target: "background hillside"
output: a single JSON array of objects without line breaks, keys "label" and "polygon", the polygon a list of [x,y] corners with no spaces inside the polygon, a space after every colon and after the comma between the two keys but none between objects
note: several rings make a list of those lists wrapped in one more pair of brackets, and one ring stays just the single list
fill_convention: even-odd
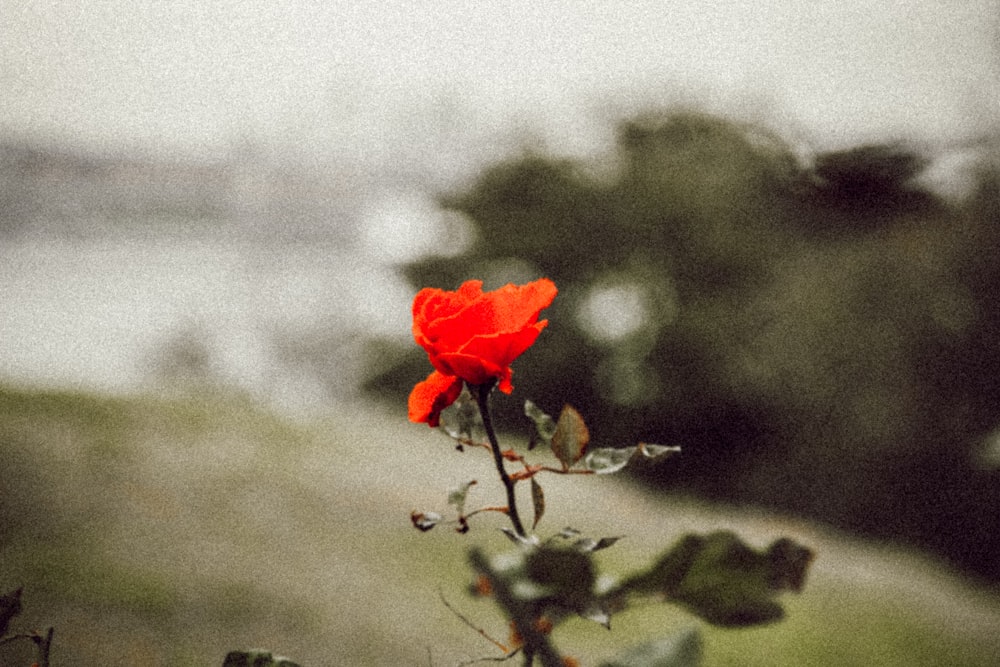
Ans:
[{"label": "background hillside", "polygon": [[[202,393],[186,397],[121,399],[64,392],[26,392],[7,387],[0,391],[0,433],[6,460],[1,494],[0,587],[24,587],[25,613],[13,622],[16,629],[55,627],[54,666],[219,665],[227,650],[265,647],[310,665],[452,665],[466,658],[491,656],[492,647],[443,608],[440,595],[490,632],[503,637],[504,625],[486,603],[465,597],[464,552],[473,543],[498,551],[510,546],[487,516],[465,537],[445,531],[420,534],[409,525],[409,510],[443,508],[448,487],[478,476],[482,500],[502,491],[487,484],[489,462],[474,452],[457,453],[447,439],[425,427],[406,423],[401,410],[348,409],[319,421],[291,424],[240,396]],[[572,525],[597,535],[626,535],[601,561],[610,573],[626,574],[685,531],[730,527],[760,547],[787,534],[819,552],[803,594],[786,598],[789,619],[776,625],[747,631],[705,630],[706,665],[992,665],[1000,647],[995,631],[1000,615],[997,599],[975,589],[929,560],[772,515],[659,497],[606,479],[545,480],[549,506],[543,533]],[[616,618],[610,634],[587,622],[570,623],[561,647],[593,664],[630,643],[699,625],[683,614],[650,606]],[[8,644],[0,655],[3,664],[27,664],[31,656]]]}]

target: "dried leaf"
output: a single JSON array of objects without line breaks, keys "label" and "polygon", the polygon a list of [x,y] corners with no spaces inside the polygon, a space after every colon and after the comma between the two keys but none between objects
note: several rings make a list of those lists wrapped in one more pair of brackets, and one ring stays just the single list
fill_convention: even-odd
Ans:
[{"label": "dried leaf", "polygon": [[423,532],[429,531],[442,521],[442,515],[432,512],[423,512],[413,511],[411,514],[411,521],[414,526]]},{"label": "dried leaf", "polygon": [[534,511],[534,518],[532,526],[533,531],[545,513],[545,499],[543,490],[540,484],[536,481],[535,477],[531,477],[531,494]]},{"label": "dried leaf", "polygon": [[565,405],[560,414],[551,442],[552,450],[565,468],[569,468],[583,457],[590,439],[589,431],[581,415],[571,406]]}]

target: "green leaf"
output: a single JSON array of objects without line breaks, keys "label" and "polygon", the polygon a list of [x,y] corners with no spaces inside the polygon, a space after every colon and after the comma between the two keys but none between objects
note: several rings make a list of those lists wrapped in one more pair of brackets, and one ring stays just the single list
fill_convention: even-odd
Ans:
[{"label": "green leaf", "polygon": [[696,628],[690,628],[680,632],[676,635],[633,647],[612,661],[604,663],[600,667],[698,667],[702,660],[702,643],[700,634]]},{"label": "green leaf", "polygon": [[577,529],[567,526],[558,533],[549,539],[554,539],[557,537],[564,539],[568,539],[579,536],[582,532]]},{"label": "green leaf", "polygon": [[766,550],[756,550],[742,542],[739,537],[729,531],[718,531],[705,536],[689,534],[658,560],[650,570],[625,582],[621,590],[633,592],[661,594],[712,624],[728,627],[744,627],[776,621],[783,617],[783,609],[774,598],[784,590],[800,591],[803,586],[807,569],[814,556],[811,550],[786,538],[779,539]]},{"label": "green leaf", "polygon": [[597,540],[586,537],[580,537],[581,533],[580,531],[571,527],[566,527],[558,533],[552,536],[546,540],[546,545],[558,538],[565,540],[577,538],[572,544],[572,548],[585,553],[589,553],[607,548],[611,546],[621,539],[621,536],[609,537],[604,537]]},{"label": "green leaf", "polygon": [[525,400],[524,414],[531,419],[535,427],[529,438],[528,450],[534,449],[539,444],[551,445],[552,438],[556,431],[556,423],[553,419],[530,400]]},{"label": "green leaf", "polygon": [[475,431],[482,425],[482,419],[476,403],[466,387],[462,391],[457,400],[449,407],[442,411],[439,426],[448,436],[459,442],[458,448],[462,449],[462,444],[474,440]]},{"label": "green leaf", "polygon": [[596,579],[596,572],[589,554],[573,549],[542,546],[528,553],[525,562],[525,574],[531,582],[540,586],[546,591],[545,597],[551,602],[565,608],[580,611],[591,607],[593,602],[592,589]]},{"label": "green leaf", "polygon": [[620,535],[615,537],[606,537],[595,540],[591,538],[581,538],[574,543],[574,547],[585,552],[592,552],[601,550],[611,546],[621,539]]},{"label": "green leaf", "polygon": [[591,470],[597,474],[609,474],[618,472],[636,460],[657,461],[680,452],[681,447],[641,443],[637,446],[622,448],[599,448],[591,451],[586,457],[583,464],[585,469]]},{"label": "green leaf", "polygon": [[545,499],[543,490],[541,486],[534,477],[531,477],[531,494],[534,512],[534,516],[532,530],[534,530],[544,514],[545,510]]},{"label": "green leaf", "polygon": [[22,611],[21,599],[22,589],[19,589],[0,596],[0,637],[6,635],[11,619]]},{"label": "green leaf", "polygon": [[788,538],[780,538],[770,545],[767,555],[770,565],[769,571],[771,587],[777,590],[787,589],[796,592],[800,592],[804,586],[805,578],[808,568],[815,556],[814,552]]},{"label": "green leaf", "polygon": [[468,492],[471,487],[478,482],[475,480],[471,480],[449,491],[447,503],[455,507],[458,514],[461,515],[464,513],[464,508]]},{"label": "green leaf", "polygon": [[610,625],[611,615],[605,606],[596,602],[578,612],[580,617],[594,622],[610,630]]},{"label": "green leaf", "polygon": [[534,547],[538,545],[538,540],[536,535],[521,536],[509,527],[503,526],[500,530],[510,541],[520,546],[527,547]]},{"label": "green leaf", "polygon": [[680,446],[668,446],[644,443],[639,443],[636,449],[643,459],[654,460],[659,460],[681,452]]},{"label": "green leaf", "polygon": [[258,650],[253,650],[249,651],[234,651],[227,654],[222,667],[300,667],[298,664],[286,658],[279,656],[274,656],[270,652]]},{"label": "green leaf", "polygon": [[551,442],[551,447],[554,453],[563,465],[567,469],[580,460],[585,453],[590,437],[587,427],[581,415],[571,406],[565,405],[560,414]]},{"label": "green leaf", "polygon": [[618,472],[626,467],[634,454],[636,449],[634,446],[629,448],[600,448],[592,451],[584,458],[584,468],[592,471],[597,474],[609,474]]}]

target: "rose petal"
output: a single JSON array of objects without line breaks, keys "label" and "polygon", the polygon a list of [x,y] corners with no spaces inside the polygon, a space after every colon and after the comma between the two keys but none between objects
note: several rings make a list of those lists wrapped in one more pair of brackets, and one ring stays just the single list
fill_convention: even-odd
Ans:
[{"label": "rose petal", "polygon": [[440,419],[440,413],[457,399],[461,392],[463,383],[461,378],[434,371],[423,381],[418,383],[412,390],[408,400],[408,414],[410,421],[421,423],[426,422],[432,427],[437,427]]},{"label": "rose petal", "polygon": [[482,281],[476,280],[472,280],[464,282],[458,290],[453,292],[434,288],[426,288],[420,291],[415,297],[412,309],[413,319],[413,331],[416,339],[421,345],[421,338],[429,338],[427,331],[428,326],[433,322],[453,316],[474,301],[482,296]]},{"label": "rose petal", "polygon": [[437,357],[437,365],[449,369],[450,374],[454,375],[471,384],[485,384],[504,374],[504,367],[495,364],[478,356],[468,355],[461,353],[447,353]]},{"label": "rose petal", "polygon": [[[517,331],[536,322],[541,310],[550,305],[557,291],[551,280],[542,279],[520,286],[509,284],[491,292],[483,293],[471,300],[462,308],[444,317],[428,321],[421,328],[421,335],[436,349],[451,351],[459,348],[473,336]],[[450,306],[456,306],[458,301],[451,301]]]},{"label": "rose petal", "polygon": [[460,350],[461,354],[476,356],[489,361],[499,367],[507,367],[533,344],[547,324],[548,320],[543,320],[532,325],[515,331],[484,335],[478,335],[471,338]]},{"label": "rose petal", "polygon": [[510,393],[513,387],[511,363],[534,343],[547,321],[537,321],[541,310],[550,305],[557,293],[556,285],[550,280],[545,278],[520,286],[509,284],[490,292],[482,292],[482,281],[468,280],[455,292],[426,287],[418,293],[413,302],[413,334],[416,342],[424,348],[435,371],[412,390],[409,404],[411,420],[437,425],[440,412],[457,398],[463,380],[473,385],[496,381],[501,392]]}]

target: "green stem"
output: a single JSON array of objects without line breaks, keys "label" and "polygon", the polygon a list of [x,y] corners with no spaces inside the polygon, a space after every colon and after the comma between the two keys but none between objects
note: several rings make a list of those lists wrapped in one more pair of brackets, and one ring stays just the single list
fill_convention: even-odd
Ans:
[{"label": "green stem", "polygon": [[506,490],[508,509],[508,514],[517,535],[521,537],[527,536],[517,510],[515,491],[515,483],[506,472],[502,454],[492,422],[491,414],[489,408],[488,400],[495,383],[487,383],[479,385],[475,385],[469,388],[476,397],[477,403],[483,422],[484,427],[492,450],[495,464],[501,480]]}]

